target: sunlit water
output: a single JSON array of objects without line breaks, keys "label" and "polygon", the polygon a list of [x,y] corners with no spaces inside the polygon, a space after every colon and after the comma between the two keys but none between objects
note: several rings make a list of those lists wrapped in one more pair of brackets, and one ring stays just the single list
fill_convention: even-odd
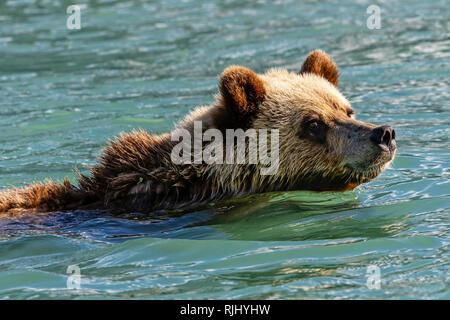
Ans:
[{"label": "sunlit water", "polygon": [[[85,165],[93,165],[107,139],[134,128],[142,128],[154,133],[166,132],[194,106],[211,103],[217,90],[218,75],[227,66],[233,64],[245,65],[260,73],[271,67],[283,67],[297,71],[309,51],[320,48],[330,53],[338,63],[341,73],[340,88],[353,104],[360,120],[396,126],[398,150],[396,161],[377,180],[346,193],[287,192],[252,196],[248,198],[213,204],[195,211],[147,216],[138,213],[116,216],[103,212],[75,212],[44,214],[0,220],[0,298],[282,298],[450,298],[449,260],[450,64],[449,11],[447,1],[377,1],[381,8],[381,30],[369,30],[366,25],[368,1],[323,3],[292,1],[150,1],[75,1],[88,4],[82,9],[81,30],[66,30],[66,8],[74,1],[26,0],[5,0],[0,3],[0,188],[49,178],[58,179],[68,176],[75,181],[74,167],[86,172]],[[82,277],[81,290],[67,289],[68,265],[79,266]],[[380,267],[380,289],[374,289],[367,273],[370,266]]]}]

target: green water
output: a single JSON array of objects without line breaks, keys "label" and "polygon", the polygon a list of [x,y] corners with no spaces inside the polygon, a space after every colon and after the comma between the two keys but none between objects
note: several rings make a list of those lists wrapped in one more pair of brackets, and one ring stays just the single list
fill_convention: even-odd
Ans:
[{"label": "green water", "polygon": [[[0,4],[0,189],[47,178],[62,179],[65,175],[75,180],[74,167],[86,172],[85,165],[93,165],[107,139],[136,127],[155,133],[167,131],[193,107],[212,102],[217,89],[218,74],[229,64],[245,65],[260,73],[271,67],[283,67],[297,71],[309,51],[319,48],[331,53],[341,70],[340,89],[351,101],[360,120],[396,126],[398,150],[396,160],[377,180],[346,193],[287,192],[252,196],[248,198],[213,204],[199,210],[158,216],[145,216],[137,213],[115,216],[100,212],[73,212],[45,214],[0,220],[0,298],[131,298],[301,298],[418,298],[449,299],[450,155],[450,50],[448,1],[381,1],[381,30],[371,30],[366,27],[366,9],[373,1],[317,3],[313,1],[118,1],[75,1],[88,4],[82,9],[81,30],[67,30],[66,9],[74,1],[4,0]],[[82,276],[81,289],[67,289],[68,265],[78,265]],[[369,266],[380,267],[380,289],[371,289],[367,285]]]}]

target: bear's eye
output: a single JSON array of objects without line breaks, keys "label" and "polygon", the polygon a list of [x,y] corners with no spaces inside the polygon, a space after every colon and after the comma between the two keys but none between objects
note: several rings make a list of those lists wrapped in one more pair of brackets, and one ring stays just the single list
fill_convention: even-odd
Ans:
[{"label": "bear's eye", "polygon": [[311,121],[308,125],[309,130],[311,130],[313,132],[318,130],[319,126],[318,122],[316,121]]},{"label": "bear's eye", "polygon": [[315,134],[323,130],[324,124],[322,121],[316,119],[312,119],[312,120],[307,121],[306,126],[309,132]]},{"label": "bear's eye", "polygon": [[301,138],[305,138],[309,140],[321,143],[324,143],[326,139],[326,135],[328,127],[321,121],[316,119],[312,119],[305,122],[304,123],[303,128],[300,135]]}]

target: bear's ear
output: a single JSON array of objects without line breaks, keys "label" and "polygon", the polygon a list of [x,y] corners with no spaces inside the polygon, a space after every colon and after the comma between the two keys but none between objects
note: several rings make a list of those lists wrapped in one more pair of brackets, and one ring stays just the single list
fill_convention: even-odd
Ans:
[{"label": "bear's ear", "polygon": [[313,50],[308,56],[304,62],[300,71],[299,74],[308,73],[313,73],[321,76],[337,87],[338,83],[339,72],[337,67],[333,59],[324,52],[320,50]]},{"label": "bear's ear", "polygon": [[225,104],[228,114],[237,121],[248,121],[252,115],[256,113],[259,105],[264,99],[265,93],[265,89],[262,81],[256,73],[247,68],[239,66],[231,66],[224,70],[221,76],[220,81],[219,88]]}]

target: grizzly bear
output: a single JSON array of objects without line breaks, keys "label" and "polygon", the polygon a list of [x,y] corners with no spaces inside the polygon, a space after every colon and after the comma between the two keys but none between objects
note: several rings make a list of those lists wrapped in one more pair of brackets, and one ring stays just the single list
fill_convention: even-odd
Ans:
[{"label": "grizzly bear", "polygon": [[[391,126],[378,126],[356,120],[354,112],[349,102],[338,90],[338,69],[334,61],[324,52],[317,50],[309,54],[298,73],[280,69],[271,69],[263,74],[258,74],[247,68],[239,66],[230,66],[220,75],[219,92],[214,103],[194,109],[175,129],[193,133],[196,121],[202,124],[201,133],[214,129],[225,134],[231,129],[277,130],[278,140],[277,170],[271,174],[261,174],[262,163],[208,163],[204,162],[175,163],[172,158],[172,151],[179,142],[172,139],[171,134],[151,135],[142,130],[120,135],[105,148],[99,159],[99,164],[91,168],[89,175],[79,174],[78,185],[71,184],[67,178],[61,184],[48,181],[41,184],[32,184],[25,188],[11,188],[0,193],[0,212],[11,214],[26,212],[42,212],[78,209],[98,209],[152,211],[164,209],[174,209],[257,193],[287,190],[341,191],[350,190],[377,177],[393,159],[396,151],[395,132]],[[248,140],[243,149],[223,150],[229,153],[249,153]],[[196,144],[195,137],[187,142]],[[207,143],[200,146],[202,150],[208,147]]]}]

